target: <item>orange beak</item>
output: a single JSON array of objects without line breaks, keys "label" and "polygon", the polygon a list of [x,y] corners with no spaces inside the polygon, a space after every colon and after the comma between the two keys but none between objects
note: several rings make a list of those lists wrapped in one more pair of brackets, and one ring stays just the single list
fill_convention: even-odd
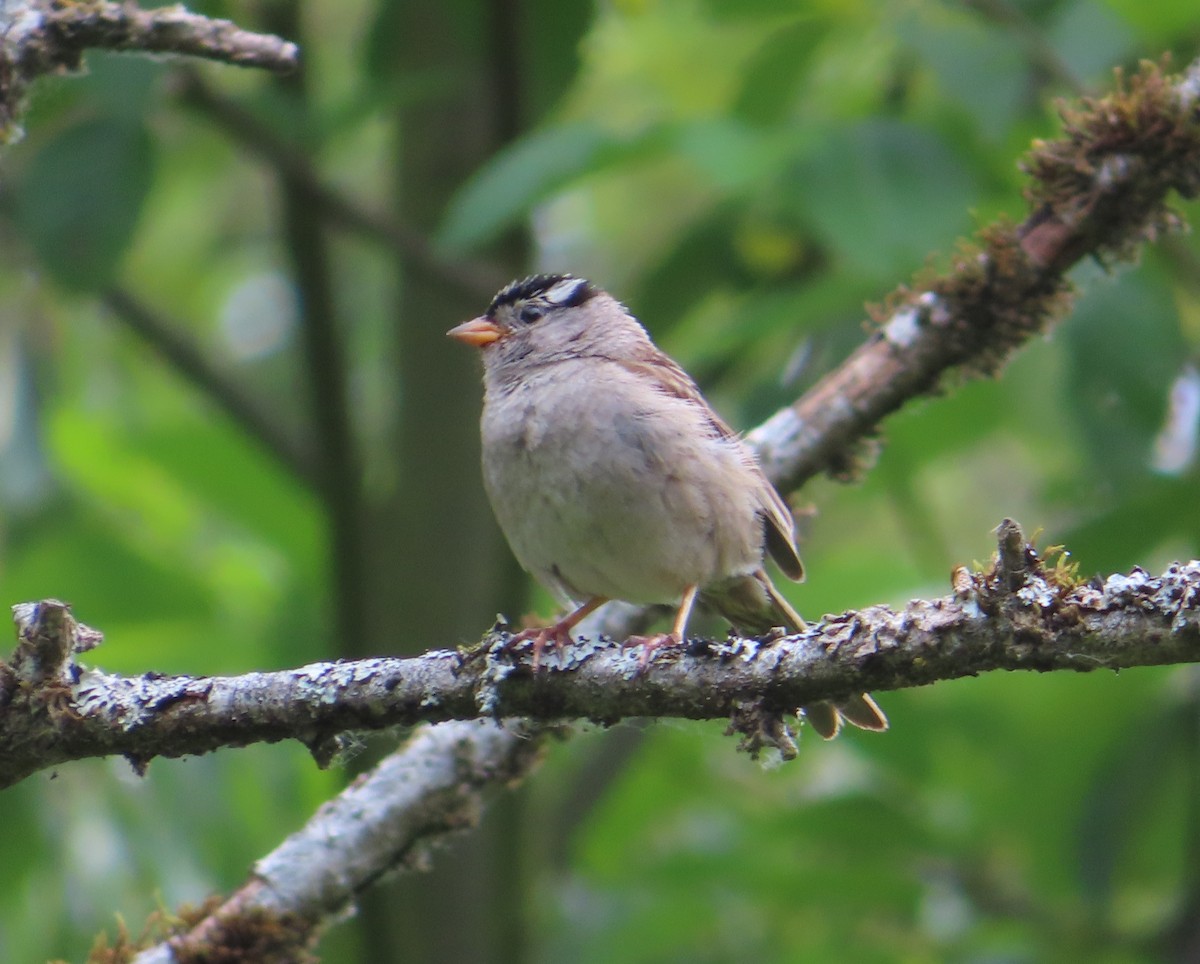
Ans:
[{"label": "orange beak", "polygon": [[481,316],[458,325],[447,332],[448,337],[478,348],[481,348],[498,340],[505,334],[505,329],[485,317]]}]

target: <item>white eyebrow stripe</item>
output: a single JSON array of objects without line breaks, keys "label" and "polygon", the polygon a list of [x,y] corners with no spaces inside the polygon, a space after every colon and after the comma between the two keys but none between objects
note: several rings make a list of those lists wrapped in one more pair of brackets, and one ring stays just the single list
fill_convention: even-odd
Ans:
[{"label": "white eyebrow stripe", "polygon": [[548,303],[561,305],[570,302],[578,293],[581,287],[588,283],[583,279],[570,277],[560,281],[550,288],[546,290],[543,296]]}]

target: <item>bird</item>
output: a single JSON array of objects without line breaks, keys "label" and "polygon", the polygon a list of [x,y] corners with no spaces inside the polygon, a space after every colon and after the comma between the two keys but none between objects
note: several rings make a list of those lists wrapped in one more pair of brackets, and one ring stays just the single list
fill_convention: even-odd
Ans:
[{"label": "bird", "polygon": [[[508,284],[497,293],[482,315],[451,328],[448,336],[481,351],[484,395],[481,423],[481,460],[485,488],[497,520],[517,560],[570,610],[547,627],[523,630],[510,638],[510,645],[531,641],[534,670],[546,645],[566,646],[579,621],[609,600],[674,606],[670,632],[629,638],[627,645],[643,645],[642,666],[656,648],[683,645],[690,615],[697,604],[719,613],[741,633],[761,635],[778,626],[801,633],[807,624],[771,580],[763,564],[769,554],[786,577],[800,582],[806,574],[796,546],[793,516],[742,438],[713,410],[689,375],[653,342],[645,329],[623,304],[596,284],[570,274],[537,274]],[[832,739],[845,721],[866,730],[885,731],[888,719],[868,693],[802,708],[803,715],[821,736]]]}]

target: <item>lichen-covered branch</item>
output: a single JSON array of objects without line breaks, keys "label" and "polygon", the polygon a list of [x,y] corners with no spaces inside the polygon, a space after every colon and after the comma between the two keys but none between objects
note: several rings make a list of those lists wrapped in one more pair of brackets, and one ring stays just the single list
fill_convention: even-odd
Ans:
[{"label": "lichen-covered branch", "polygon": [[142,10],[135,2],[117,3],[100,0],[30,0],[26,3],[9,2],[0,9],[0,140],[12,139],[27,87],[42,74],[79,70],[86,49],[100,49],[197,57],[235,65],[285,72],[295,69],[300,56],[296,45],[274,36],[247,31],[230,22],[197,15],[178,5]]},{"label": "lichen-covered branch", "polygon": [[874,455],[869,445],[884,418],[917,396],[935,393],[949,376],[994,375],[1014,350],[1064,316],[1072,305],[1065,273],[1086,256],[1105,262],[1133,257],[1140,245],[1179,225],[1179,218],[1165,206],[1171,192],[1193,198],[1200,188],[1200,59],[1183,74],[1172,78],[1155,65],[1145,63],[1138,74],[1108,95],[1061,108],[1065,133],[1056,140],[1035,143],[1022,167],[1032,178],[1026,192],[1032,211],[1021,225],[992,224],[956,253],[950,271],[897,289],[876,316],[877,332],[836,369],[791,406],[781,411],[749,435],[770,478],[788,492],[822,471],[840,478],[856,478]]},{"label": "lichen-covered branch", "polygon": [[[534,673],[526,652],[509,652],[507,631],[497,628],[475,650],[431,652],[419,657],[317,663],[294,670],[221,678],[112,676],[74,664],[70,642],[52,643],[56,633],[72,639],[76,626],[58,603],[26,604],[19,614],[22,641],[0,680],[0,786],[9,785],[42,768],[84,757],[123,754],[140,767],[156,756],[193,755],[221,747],[292,738],[306,742],[323,763],[336,751],[338,734],[421,722],[520,718],[539,723],[589,719],[609,724],[630,716],[733,720],[745,732],[748,709],[754,721],[783,719],[803,705],[866,690],[887,691],[996,670],[1090,670],[1200,661],[1200,562],[1174,565],[1157,578],[1139,570],[1095,584],[1075,584],[1058,568],[1046,568],[1013,523],[1000,528],[998,560],[987,573],[957,572],[951,596],[910,602],[903,610],[877,606],[826,619],[803,634],[769,640],[741,639],[693,641],[685,651],[661,651],[643,668],[639,652],[605,639],[586,639],[542,659],[543,670]],[[786,730],[767,741],[790,753]]]},{"label": "lichen-covered branch", "polygon": [[[787,712],[799,702],[867,685],[881,690],[1002,668],[1077,671],[1200,660],[1200,562],[1173,566],[1157,578],[1138,570],[1100,582],[1079,583],[1068,566],[1044,564],[1013,522],[1000,524],[996,560],[986,573],[955,570],[950,597],[911,603],[899,612],[880,606],[828,620],[806,635],[767,642],[744,640],[700,644],[687,654],[667,654],[639,674],[630,655],[612,646],[585,643],[548,660],[536,675],[525,658],[509,659],[501,636],[473,653],[431,654],[428,660],[371,661],[299,670],[332,706],[362,687],[375,690],[383,716],[392,697],[404,718],[424,710],[437,717],[459,703],[467,710],[555,717],[589,715],[611,722],[629,707],[636,715],[673,713],[701,718],[728,714],[731,728],[753,754],[768,747],[788,757],[797,749]],[[209,959],[232,949],[257,962],[299,961],[328,923],[339,918],[361,892],[386,874],[420,869],[430,848],[477,822],[485,791],[523,778],[537,761],[546,724],[479,720],[424,727],[404,746],[319,810],[310,823],[262,861],[237,893],[134,958],[137,964]],[[422,663],[448,690],[417,699],[405,671]],[[65,648],[41,642],[35,651],[57,653]],[[336,678],[331,692],[318,681],[329,673]],[[54,613],[52,625],[63,625],[62,613]]]},{"label": "lichen-covered branch", "polygon": [[134,958],[134,964],[224,959],[220,954],[236,947],[242,960],[264,963],[305,960],[304,952],[329,922],[340,918],[364,890],[386,874],[426,867],[431,849],[449,836],[477,825],[487,792],[523,778],[540,758],[541,742],[516,725],[505,727],[488,720],[422,728],[401,748],[319,810],[308,823],[257,864],[245,885],[191,927]]},{"label": "lichen-covered branch", "polygon": [[295,68],[299,59],[298,46],[275,36],[248,31],[227,20],[214,19],[190,12],[180,3],[146,10],[133,3],[117,3],[100,0],[46,0],[28,4],[5,40],[20,50],[15,63],[30,76],[65,69],[78,69],[82,52],[90,48],[198,57],[234,65],[286,72]]}]

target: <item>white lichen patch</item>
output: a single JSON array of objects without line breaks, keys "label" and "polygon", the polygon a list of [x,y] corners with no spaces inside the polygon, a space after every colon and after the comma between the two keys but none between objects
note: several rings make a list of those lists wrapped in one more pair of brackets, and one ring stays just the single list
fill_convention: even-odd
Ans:
[{"label": "white lichen patch", "polygon": [[1119,608],[1127,605],[1139,596],[1144,594],[1149,590],[1152,580],[1148,573],[1136,566],[1129,574],[1115,574],[1108,577],[1105,581],[1102,592],[1102,603],[1105,608]]},{"label": "white lichen patch", "polygon": [[481,714],[494,717],[500,714],[500,696],[499,687],[517,668],[511,660],[511,655],[507,647],[507,640],[501,637],[488,648],[485,657],[485,667],[479,676],[479,682],[475,694],[476,706]]},{"label": "white lichen patch", "polygon": [[[161,680],[148,677],[129,678],[110,675],[91,669],[84,669],[74,687],[73,696],[77,711],[83,716],[96,715],[113,719],[124,731],[128,732],[149,721],[164,699]],[[182,679],[172,696],[176,696],[186,690],[193,680]]]},{"label": "white lichen patch", "polygon": [[1043,609],[1049,609],[1055,604],[1058,598],[1058,592],[1042,578],[1030,578],[1015,594],[1016,598],[1026,605],[1039,607]]},{"label": "white lichen patch", "polygon": [[987,618],[976,597],[971,597],[960,602],[960,607],[964,615],[971,620],[981,620]]},{"label": "white lichen patch", "polygon": [[614,651],[610,659],[616,672],[625,680],[632,680],[645,670],[641,658],[641,647],[614,647]]},{"label": "white lichen patch", "polygon": [[1171,626],[1172,633],[1178,633],[1200,626],[1200,561],[1193,560],[1187,563],[1173,563],[1160,579],[1161,586],[1152,597],[1153,603],[1166,613],[1174,613]]},{"label": "white lichen patch", "polygon": [[581,637],[563,648],[551,647],[543,652],[540,661],[540,668],[553,671],[570,671],[578,668],[593,656],[611,647],[611,642],[599,637],[595,639]]},{"label": "white lichen patch", "polygon": [[883,332],[888,341],[901,347],[909,347],[920,334],[920,326],[919,322],[920,312],[914,305],[897,312],[885,326]]}]

